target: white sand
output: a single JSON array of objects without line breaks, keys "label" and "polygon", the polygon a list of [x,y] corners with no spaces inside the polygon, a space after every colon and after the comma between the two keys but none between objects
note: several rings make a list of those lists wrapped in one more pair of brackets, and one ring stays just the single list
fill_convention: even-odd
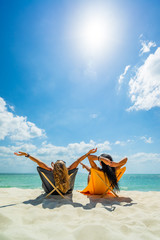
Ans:
[{"label": "white sand", "polygon": [[160,239],[160,206],[159,202],[160,196],[160,192],[129,192],[122,191],[120,194],[121,197],[118,202],[117,199],[105,199],[94,197],[88,197],[76,191],[73,192],[72,199],[69,195],[69,200],[61,199],[61,196],[52,196],[48,199],[44,198],[43,190],[37,189],[32,190],[12,188],[10,189],[0,189],[0,240],[16,239],[17,240],[31,240],[36,239],[49,240],[47,239],[64,240],[68,239],[71,240],[80,240],[87,239],[96,240],[125,239],[129,240],[132,239],[137,240],[141,239],[148,240]]}]

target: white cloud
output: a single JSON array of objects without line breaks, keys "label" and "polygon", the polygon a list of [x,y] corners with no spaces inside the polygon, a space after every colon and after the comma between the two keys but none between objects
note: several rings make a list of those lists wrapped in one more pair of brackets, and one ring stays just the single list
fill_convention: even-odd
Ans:
[{"label": "white cloud", "polygon": [[24,144],[20,144],[15,146],[0,146],[0,156],[3,158],[7,158],[5,157],[12,158],[13,158],[14,154],[13,156],[14,152],[22,151],[23,153],[23,151],[26,152],[36,152],[37,148],[35,145],[26,143],[22,143]]},{"label": "white cloud", "polygon": [[115,143],[115,145],[117,145],[124,146],[125,144],[125,142],[117,140]]},{"label": "white cloud", "polygon": [[126,167],[127,165],[127,172],[130,173],[138,173],[149,174],[154,173],[152,174],[159,173],[160,171],[160,153],[155,153],[137,152],[137,153],[126,156],[128,157],[128,161]]},{"label": "white cloud", "polygon": [[99,152],[102,153],[104,153],[102,152],[106,153],[106,151],[111,150],[110,142],[108,141],[106,141],[103,143],[96,144],[96,148],[97,147]]},{"label": "white cloud", "polygon": [[138,153],[131,155],[128,157],[129,161],[134,162],[136,163],[134,164],[146,162],[151,162],[151,161],[159,163],[157,162],[160,162],[160,154],[158,153],[147,153],[141,152],[139,153]]},{"label": "white cloud", "polygon": [[94,119],[98,117],[98,114],[94,113],[89,116],[93,119]]},{"label": "white cloud", "polygon": [[142,48],[140,50],[140,55],[143,55],[145,53],[150,52],[151,47],[156,47],[156,43],[151,41],[147,41],[141,40],[140,43],[141,41]]},{"label": "white cloud", "polygon": [[160,107],[160,46],[155,52],[154,54],[150,54],[146,60],[143,65],[138,68],[136,73],[134,77],[130,79],[129,84],[129,95],[131,99],[131,100],[134,104],[128,110],[127,108],[128,111],[135,110],[148,110],[154,107]]},{"label": "white cloud", "polygon": [[97,73],[95,69],[95,67],[93,61],[94,60],[90,60],[87,64],[86,69],[84,71],[84,75],[88,78],[89,77],[95,79],[97,77]]},{"label": "white cloud", "polygon": [[129,139],[125,141],[120,141],[118,140],[113,144],[117,145],[124,146],[131,142],[132,142],[134,141]]},{"label": "white cloud", "polygon": [[8,106],[14,113],[15,109],[14,106],[8,105]]},{"label": "white cloud", "polygon": [[142,136],[141,139],[144,140],[145,143],[149,143],[149,144],[153,143],[152,138],[150,136],[148,139],[144,136]]},{"label": "white cloud", "polygon": [[140,34],[139,38],[140,40],[143,36],[143,34]]},{"label": "white cloud", "polygon": [[47,144],[46,142],[43,143],[41,148],[37,150],[37,154],[43,156],[48,159],[49,157],[50,159],[52,155],[53,156],[58,159],[60,157],[67,160],[68,158],[68,160],[72,159],[76,157],[79,157],[84,154],[88,152],[90,149],[95,148],[97,147],[100,152],[111,150],[110,144],[108,141],[104,141],[106,142],[96,144],[93,140],[89,140],[91,141],[88,143],[86,143],[83,141],[79,143],[71,143],[66,146],[67,147],[60,146],[56,146],[51,144]]},{"label": "white cloud", "polygon": [[126,142],[122,141],[118,141],[118,139],[115,143],[115,145],[125,146],[126,144]]},{"label": "white cloud", "polygon": [[[4,170],[4,172],[36,172],[36,164],[28,159],[24,157],[18,157],[14,155],[14,152],[22,151],[27,152],[43,161],[49,165],[50,165],[51,161],[55,161],[59,159],[62,159],[66,161],[68,166],[74,161],[81,156],[86,153],[92,148],[97,147],[99,151],[94,155],[98,155],[101,153],[107,153],[111,150],[110,143],[107,141],[101,143],[97,143],[91,140],[87,143],[83,142],[77,143],[72,143],[65,146],[56,146],[52,144],[46,143],[48,142],[43,142],[41,146],[38,147],[32,144],[25,144],[20,142],[13,146],[0,146],[0,167],[1,171]],[[130,155],[128,155],[127,170],[132,173],[133,172],[145,173],[151,170],[151,167],[153,173],[158,171],[158,168],[154,169],[155,165],[159,166],[160,158],[160,153],[150,153],[140,152]],[[113,153],[112,156],[115,161],[119,161],[126,156],[125,155],[117,154]],[[85,163],[89,164],[86,157]],[[127,142],[131,140],[127,140]]]},{"label": "white cloud", "polygon": [[25,168],[22,170],[26,172],[28,168],[28,171],[32,171],[31,166],[33,166],[34,165],[32,161],[28,161],[26,162],[23,157],[18,157],[14,155],[14,152],[23,151],[28,153],[40,159],[46,163],[50,165],[51,161],[55,161],[59,159],[63,159],[67,162],[67,166],[84,154],[85,154],[91,149],[97,147],[99,153],[94,153],[97,155],[101,153],[106,152],[105,153],[111,150],[110,143],[106,141],[102,143],[95,144],[97,143],[92,140],[91,140],[87,143],[83,142],[83,141],[79,143],[71,143],[66,146],[67,147],[61,146],[57,146],[48,143],[44,141],[40,147],[38,147],[32,144],[24,143],[19,142],[19,143],[13,146],[0,146],[0,169],[8,164],[13,167],[13,172],[18,171],[20,164],[22,168],[23,163],[25,163]]},{"label": "white cloud", "polygon": [[7,105],[3,98],[0,97],[0,140],[4,140],[7,136],[8,137],[12,140],[16,141],[21,140],[19,141],[28,140],[32,138],[45,136],[45,131],[37,127],[34,123],[27,121],[27,117],[19,116],[14,115],[14,114],[7,109]]},{"label": "white cloud", "polygon": [[120,89],[120,88],[123,82],[123,80],[126,74],[130,67],[130,65],[127,65],[125,68],[124,72],[121,74],[118,80],[119,86],[119,91]]}]

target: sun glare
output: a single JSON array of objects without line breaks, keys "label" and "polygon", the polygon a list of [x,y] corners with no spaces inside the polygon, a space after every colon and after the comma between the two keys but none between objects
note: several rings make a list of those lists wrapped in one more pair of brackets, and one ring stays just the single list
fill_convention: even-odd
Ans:
[{"label": "sun glare", "polygon": [[72,36],[72,40],[74,45],[80,52],[90,56],[96,56],[101,55],[108,49],[112,46],[117,36],[118,29],[117,28],[117,24],[111,12],[111,11],[101,8],[94,8],[90,9],[86,8],[84,11],[80,11],[78,15],[79,16],[74,16],[74,21],[72,18],[72,30],[71,28]]},{"label": "sun glare", "polygon": [[79,30],[79,34],[80,40],[82,45],[91,52],[95,52],[101,50],[101,48],[103,48],[107,39],[106,25],[104,20],[102,17],[94,16],[89,17],[91,18],[85,19],[87,20],[83,22],[81,27]]}]

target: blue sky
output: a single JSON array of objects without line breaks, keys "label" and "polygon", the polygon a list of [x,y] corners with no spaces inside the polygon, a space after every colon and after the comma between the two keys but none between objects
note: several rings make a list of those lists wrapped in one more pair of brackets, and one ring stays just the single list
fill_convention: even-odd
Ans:
[{"label": "blue sky", "polygon": [[1,60],[0,77],[1,81],[0,94],[0,172],[35,172],[35,165],[31,161],[13,156],[13,151],[26,151],[48,163],[57,159],[63,159],[70,163],[93,147],[98,147],[98,154],[105,152],[111,154],[116,162],[127,155],[128,159],[127,173],[160,173],[160,42],[160,33],[159,29],[160,17],[160,1],[93,1],[48,1],[24,1],[1,1],[1,19],[0,23],[1,29]]}]

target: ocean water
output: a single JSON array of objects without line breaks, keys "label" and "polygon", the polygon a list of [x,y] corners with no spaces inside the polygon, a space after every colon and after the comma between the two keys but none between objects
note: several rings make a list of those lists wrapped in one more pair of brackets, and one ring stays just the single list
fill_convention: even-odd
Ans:
[{"label": "ocean water", "polygon": [[[121,190],[130,191],[160,191],[160,174],[125,174],[122,178],[119,183],[120,187]],[[41,182],[40,178],[38,174],[0,174],[0,188],[9,188],[14,187],[27,189],[41,188]],[[87,186],[87,174],[83,173],[78,173],[76,177],[75,185],[74,189],[77,190],[81,190]]]}]

